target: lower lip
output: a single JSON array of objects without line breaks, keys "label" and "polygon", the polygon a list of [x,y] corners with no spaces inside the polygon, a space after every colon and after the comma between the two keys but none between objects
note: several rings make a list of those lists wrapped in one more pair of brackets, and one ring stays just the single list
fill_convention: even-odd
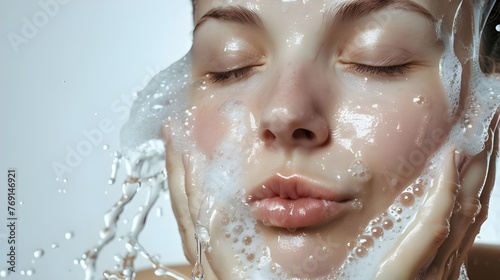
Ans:
[{"label": "lower lip", "polygon": [[297,228],[321,225],[326,223],[338,217],[341,213],[345,205],[344,202],[327,201],[313,198],[302,198],[294,200],[277,197],[268,198],[257,201],[252,204],[252,212],[255,218],[264,224],[270,226],[286,228]]}]

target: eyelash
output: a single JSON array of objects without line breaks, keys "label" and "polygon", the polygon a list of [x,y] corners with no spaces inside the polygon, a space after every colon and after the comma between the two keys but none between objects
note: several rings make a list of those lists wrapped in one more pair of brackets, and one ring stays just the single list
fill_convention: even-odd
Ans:
[{"label": "eyelash", "polygon": [[380,75],[395,76],[399,75],[403,75],[405,74],[412,68],[410,64],[397,65],[391,66],[374,66],[362,64],[352,64],[351,63],[350,68],[352,68],[356,71],[363,74]]},{"label": "eyelash", "polygon": [[[406,73],[411,69],[411,65],[407,64],[390,66],[374,66],[362,64],[352,64],[349,66],[356,71],[363,74],[381,75],[394,76],[398,75],[402,75]],[[220,72],[209,73],[208,76],[211,82],[215,83],[219,83],[223,82],[232,78],[232,77],[237,78],[241,77],[249,73],[254,67],[243,67],[238,69]]]},{"label": "eyelash", "polygon": [[211,82],[216,83],[220,83],[225,81],[233,77],[238,78],[243,76],[249,73],[253,68],[254,67],[244,67],[242,68],[238,68],[238,69],[221,72],[219,72],[209,73],[208,76]]}]

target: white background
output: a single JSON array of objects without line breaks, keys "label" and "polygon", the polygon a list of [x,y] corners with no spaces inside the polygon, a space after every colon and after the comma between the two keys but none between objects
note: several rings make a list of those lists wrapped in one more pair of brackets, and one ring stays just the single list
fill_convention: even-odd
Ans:
[{"label": "white background", "polygon": [[[5,1],[0,2],[0,233],[0,270],[6,269],[6,180],[7,168],[17,168],[17,261],[16,272],[7,279],[83,279],[83,270],[72,262],[98,241],[98,232],[103,226],[103,214],[120,196],[120,185],[107,186],[113,152],[119,149],[119,129],[126,120],[131,95],[142,88],[153,75],[184,55],[190,47],[192,24],[190,0],[120,0],[99,1],[95,0],[53,0]],[[154,255],[159,254],[163,263],[176,264],[185,262],[176,226],[167,197],[161,197],[149,218],[145,232],[141,236],[141,242]],[[489,227],[481,235],[481,242],[499,242],[499,197],[495,194],[491,209],[492,216]],[[123,243],[115,242],[104,253],[99,262],[99,270],[113,268],[115,254],[124,254]],[[131,219],[145,198],[143,193],[135,205],[127,209],[119,223],[119,236],[125,234],[130,225],[124,219]],[[91,143],[91,148],[74,167],[69,167],[65,159],[71,151],[86,144]],[[84,134],[98,129],[103,136],[92,144]],[[54,163],[59,163],[71,169],[61,176],[53,170]],[[41,6],[50,2],[58,5],[48,12]],[[46,253],[40,258],[35,258],[33,252],[41,248]],[[108,121],[109,130],[103,131],[99,124]],[[148,266],[146,262],[139,256],[139,267]],[[30,269],[34,271],[33,276],[20,275]],[[68,231],[75,235],[69,240],[64,237]],[[17,43],[11,43],[16,33]],[[56,242],[60,248],[50,248]]]},{"label": "white background", "polygon": [[[85,0],[49,0],[0,1],[0,202],[0,270],[6,270],[6,224],[7,168],[17,168],[17,259],[16,272],[6,279],[84,279],[83,270],[72,262],[97,242],[99,230],[104,226],[103,215],[120,196],[120,184],[107,185],[113,152],[119,149],[119,130],[126,120],[131,94],[143,88],[153,75],[181,57],[189,50],[191,42],[192,18],[190,0],[113,0],[109,1]],[[160,255],[163,263],[185,263],[176,224],[167,197],[161,197],[153,210],[144,233],[140,239],[152,255]],[[68,150],[80,148],[90,142],[83,133],[101,129],[102,139],[95,137],[90,150],[73,169],[58,177],[52,167],[54,161],[66,165]],[[123,243],[115,242],[99,260],[100,270],[113,268],[115,254],[125,254]],[[145,202],[145,193],[141,192],[136,205],[128,208],[123,215],[130,223],[119,222],[119,236],[125,234],[139,205]],[[13,33],[23,38],[22,43],[11,44]],[[46,253],[40,258],[35,258],[33,252],[41,248]],[[109,123],[109,129],[102,130],[98,124],[103,121]],[[50,10],[44,9],[42,3],[57,3]],[[139,266],[144,267],[148,263],[139,255]],[[73,232],[74,238],[65,239],[66,232]],[[25,275],[32,268],[35,273],[29,277]],[[26,21],[30,22],[35,28],[28,29]],[[56,242],[60,248],[50,248]]]}]

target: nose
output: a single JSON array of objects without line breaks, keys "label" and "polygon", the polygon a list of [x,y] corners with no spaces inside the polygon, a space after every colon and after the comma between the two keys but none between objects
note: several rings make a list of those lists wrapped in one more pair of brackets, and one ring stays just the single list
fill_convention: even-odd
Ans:
[{"label": "nose", "polygon": [[329,100],[329,86],[324,77],[324,71],[318,71],[311,62],[311,64],[304,64],[294,68],[288,67],[279,77],[274,84],[269,87],[271,92],[267,91],[268,98],[264,101],[262,108],[259,126],[259,133],[260,137],[266,144],[273,145],[278,145],[289,148],[292,147],[298,147],[311,148],[325,145],[330,140],[330,132],[327,111]]}]

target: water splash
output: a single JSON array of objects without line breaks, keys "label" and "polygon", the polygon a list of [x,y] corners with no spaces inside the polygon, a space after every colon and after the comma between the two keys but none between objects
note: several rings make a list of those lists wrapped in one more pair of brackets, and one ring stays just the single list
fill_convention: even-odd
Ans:
[{"label": "water splash", "polygon": [[110,180],[114,180],[120,161],[125,161],[128,176],[124,181],[122,185],[122,194],[118,201],[108,210],[104,216],[104,228],[99,232],[100,238],[95,246],[83,254],[81,259],[80,264],[85,271],[85,280],[96,279],[95,270],[96,262],[99,254],[106,245],[116,237],[117,223],[126,206],[132,201],[137,193],[143,189],[147,189],[148,193],[147,199],[145,204],[139,208],[132,221],[132,226],[126,237],[125,247],[126,253],[123,258],[114,258],[119,264],[116,270],[106,270],[103,274],[106,279],[122,279],[127,280],[135,278],[135,272],[134,263],[138,255],[140,255],[152,263],[158,275],[168,276],[174,279],[184,279],[161,265],[157,259],[150,255],[144,247],[139,243],[138,239],[140,234],[144,228],[147,216],[160,195],[168,190],[165,183],[166,177],[166,173],[164,161],[164,145],[162,141],[158,140],[151,140],[138,147],[135,151],[130,153],[123,157],[119,154],[115,154],[115,158],[112,166],[112,175]]},{"label": "water splash", "polygon": [[205,276],[203,267],[202,262],[202,254],[205,248],[203,240],[198,234],[195,234],[195,238],[197,246],[197,259],[195,265],[193,266],[192,273],[192,280],[203,280]]}]

